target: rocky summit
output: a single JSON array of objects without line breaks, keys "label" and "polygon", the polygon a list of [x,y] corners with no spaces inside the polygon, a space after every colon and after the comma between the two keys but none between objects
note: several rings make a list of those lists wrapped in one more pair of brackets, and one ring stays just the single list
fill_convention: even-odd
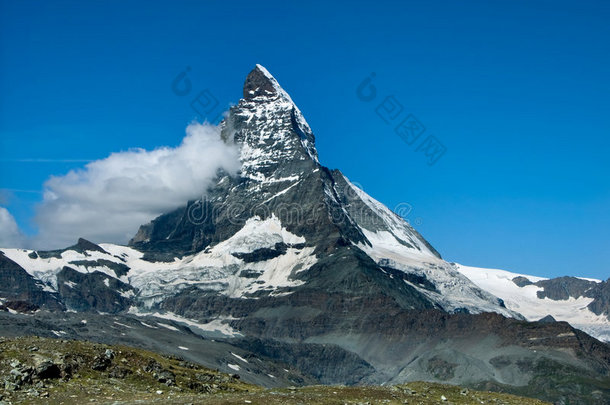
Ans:
[{"label": "rocky summit", "polygon": [[239,146],[241,169],[237,175],[219,172],[216,182],[202,196],[143,225],[127,246],[92,243],[81,239],[74,247],[48,252],[3,248],[0,255],[1,305],[6,311],[0,315],[3,334],[13,336],[25,334],[129,344],[166,353],[179,353],[194,362],[242,376],[240,380],[269,386],[317,384],[396,384],[425,380],[514,393],[560,403],[610,403],[610,345],[600,340],[609,335],[608,282],[574,279],[548,280],[496,270],[478,269],[447,262],[409,223],[360,189],[338,170],[329,170],[319,162],[313,131],[292,99],[265,68],[258,65],[247,75],[241,101],[231,108],[221,125],[223,141]]}]

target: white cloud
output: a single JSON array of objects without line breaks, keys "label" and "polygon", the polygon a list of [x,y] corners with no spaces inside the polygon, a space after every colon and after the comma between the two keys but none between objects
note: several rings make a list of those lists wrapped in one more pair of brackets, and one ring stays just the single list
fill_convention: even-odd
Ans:
[{"label": "white cloud", "polygon": [[39,233],[33,240],[35,247],[41,249],[65,247],[71,244],[80,236],[98,242],[126,243],[135,233],[139,226],[161,214],[185,204],[188,200],[200,197],[215,178],[218,169],[222,168],[228,172],[235,172],[239,169],[238,148],[222,141],[219,127],[208,124],[193,123],[187,127],[185,137],[180,145],[174,148],[164,147],[149,151],[138,149],[115,153],[104,159],[88,163],[84,169],[74,170],[63,176],[52,176],[45,184],[44,198],[37,211],[36,222],[39,227]]},{"label": "white cloud", "polygon": [[0,206],[0,247],[15,248],[20,248],[24,246],[25,242],[25,237],[20,231],[14,218],[6,208]]}]

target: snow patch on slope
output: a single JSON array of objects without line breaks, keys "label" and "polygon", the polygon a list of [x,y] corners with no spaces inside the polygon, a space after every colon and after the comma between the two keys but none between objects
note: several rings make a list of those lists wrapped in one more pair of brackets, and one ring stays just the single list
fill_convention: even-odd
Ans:
[{"label": "snow patch on slope", "polygon": [[360,227],[369,241],[377,248],[389,251],[394,251],[402,255],[410,256],[416,254],[436,258],[436,256],[416,233],[414,229],[402,218],[393,212],[383,204],[370,196],[358,187],[351,183],[347,177],[342,176],[351,189],[383,222],[387,230],[379,231],[371,231],[360,225]]},{"label": "snow patch on slope", "polygon": [[[225,337],[239,337],[243,335],[227,323],[238,318],[224,317],[220,317],[205,323],[183,317],[171,312],[163,312],[153,311],[155,312],[144,311],[135,307],[131,307],[129,311],[131,314],[142,317],[151,317],[169,320],[187,327],[193,332],[207,336],[213,336],[217,335]],[[157,324],[166,327],[170,325],[157,322]],[[147,326],[153,328],[153,326],[140,322]]]},{"label": "snow patch on slope", "polygon": [[[136,288],[138,299],[149,308],[167,297],[175,294],[188,287],[193,287],[234,297],[256,296],[260,294],[289,294],[289,291],[278,292],[277,290],[302,285],[304,282],[295,278],[298,273],[305,271],[317,262],[313,247],[303,247],[306,238],[291,233],[284,228],[277,217],[273,216],[264,220],[259,217],[250,218],[241,229],[230,238],[204,251],[169,262],[153,262],[143,259],[143,253],[129,247],[111,244],[100,244],[107,253],[96,251],[88,251],[81,253],[71,250],[63,252],[59,258],[29,257],[32,251],[20,249],[2,249],[3,253],[22,267],[30,274],[44,283],[46,289],[56,292],[58,288],[57,283],[57,275],[65,265],[83,273],[98,271],[116,279],[114,271],[108,267],[95,265],[88,267],[70,262],[77,261],[93,261],[101,259],[128,266],[129,272],[118,279]],[[273,258],[256,262],[247,262],[235,256],[265,248],[272,249],[279,243],[287,245],[286,251]],[[131,291],[121,294],[127,297],[132,298],[135,294]],[[105,278],[104,283],[108,286],[110,281]]]},{"label": "snow patch on slope", "polygon": [[305,238],[288,232],[282,225],[279,219],[273,213],[272,217],[262,221],[258,216],[248,219],[243,228],[227,240],[220,243],[213,248],[218,252],[250,252],[255,249],[275,246],[276,243],[281,242],[289,244],[305,243]]},{"label": "snow patch on slope", "polygon": [[[228,239],[207,250],[180,259],[176,258],[173,262],[150,262],[142,259],[142,254],[132,255],[125,247],[107,244],[103,245],[111,254],[126,253],[126,263],[131,269],[128,275],[129,283],[139,290],[139,296],[149,307],[169,296],[189,287],[196,287],[203,290],[212,291],[232,297],[243,297],[258,293],[273,293],[279,288],[295,287],[305,282],[293,278],[296,274],[309,268],[317,262],[313,247],[296,248],[291,246],[305,242],[304,238],[291,233],[284,228],[277,217],[273,216],[264,220],[258,217],[250,218],[241,230]],[[289,246],[284,254],[264,261],[247,263],[232,254],[239,253],[247,253],[263,248],[273,248],[278,243],[285,243]],[[241,277],[242,271],[247,271],[257,277]]]},{"label": "snow patch on slope", "polygon": [[[113,278],[117,278],[114,270],[102,265],[85,264],[76,264],[72,262],[93,262],[102,259],[110,261],[119,264],[125,264],[122,260],[112,255],[98,251],[88,251],[82,253],[72,250],[63,251],[60,258],[54,257],[45,258],[39,257],[33,258],[29,256],[35,251],[22,249],[1,249],[5,256],[17,263],[32,276],[45,284],[47,290],[53,291],[57,291],[57,275],[65,265],[83,274],[96,272],[97,271],[105,274]],[[124,282],[128,282],[127,277],[123,276],[118,279]]]}]

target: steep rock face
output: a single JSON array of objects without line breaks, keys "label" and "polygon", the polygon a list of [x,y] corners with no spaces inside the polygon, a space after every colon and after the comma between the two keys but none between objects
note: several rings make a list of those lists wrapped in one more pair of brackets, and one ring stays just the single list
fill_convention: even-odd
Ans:
[{"label": "steep rock face", "polygon": [[52,310],[60,310],[65,309],[63,305],[58,299],[57,294],[50,291],[40,282],[27,273],[23,268],[0,252],[0,301],[10,308],[12,306],[6,303],[12,302],[15,306],[20,301],[31,304],[35,307],[28,307],[32,309],[37,307],[41,307]]},{"label": "steep rock face", "polygon": [[[39,305],[40,299],[47,300],[50,296],[53,301],[45,303],[44,308],[57,309],[67,309],[81,311],[98,311],[106,313],[114,313],[127,310],[136,291],[128,284],[126,275],[130,269],[125,263],[123,258],[111,254],[98,245],[81,238],[76,244],[65,249],[50,251],[28,251],[20,249],[6,249],[2,254],[5,271],[18,281],[7,284],[15,296],[20,294],[34,305]],[[42,298],[38,297],[41,293],[37,292],[31,297],[32,291],[43,291]]]},{"label": "steep rock face", "polygon": [[57,275],[58,291],[63,301],[69,309],[79,311],[96,311],[106,313],[115,313],[127,310],[132,303],[135,293],[133,287],[116,279],[98,271],[90,273],[84,274],[66,266]]},{"label": "steep rock face", "polygon": [[535,284],[527,278],[523,276],[518,276],[513,278],[512,279],[513,283],[515,283],[518,287],[522,288],[528,285],[530,285]]},{"label": "steep rock face", "polygon": [[542,280],[535,283],[538,286],[543,288],[543,290],[537,292],[538,299],[547,297],[554,300],[566,300],[572,297],[577,298],[581,296],[590,296],[590,290],[597,288],[597,283],[592,281],[580,279],[575,277],[561,277],[547,280]]},{"label": "steep rock face", "polygon": [[537,281],[535,285],[543,288],[537,294],[538,298],[542,299],[547,298],[554,300],[564,300],[577,299],[581,297],[585,297],[593,299],[586,307],[593,313],[597,315],[604,315],[610,322],[610,290],[609,281],[596,281],[567,276],[544,280]]},{"label": "steep rock face", "polygon": [[597,285],[595,289],[590,292],[592,297],[594,300],[587,307],[594,313],[598,315],[605,315],[610,321],[610,279]]}]

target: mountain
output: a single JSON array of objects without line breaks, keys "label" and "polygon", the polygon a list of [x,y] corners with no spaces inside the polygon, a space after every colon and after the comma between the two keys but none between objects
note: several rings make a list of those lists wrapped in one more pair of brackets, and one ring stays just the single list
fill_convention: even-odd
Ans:
[{"label": "mountain", "polygon": [[[503,284],[484,283],[474,269],[446,261],[412,226],[349,181],[340,171],[328,169],[319,163],[313,132],[295,103],[263,66],[257,65],[246,77],[241,101],[231,108],[222,125],[222,138],[240,147],[241,171],[236,175],[221,172],[205,196],[143,225],[127,246],[82,241],[65,250],[45,252],[3,248],[2,274],[18,271],[29,276],[70,312],[36,303],[43,311],[0,316],[1,325],[15,335],[24,331],[57,335],[131,344],[175,353],[177,340],[197,345],[193,360],[227,371],[226,350],[259,358],[263,364],[286,364],[280,376],[257,364],[241,379],[270,386],[281,384],[277,378],[295,383],[384,384],[420,380],[436,381],[535,396],[544,400],[590,403],[610,399],[610,346],[562,321],[562,312],[550,313],[558,322],[532,322],[532,313],[519,308],[519,296]],[[569,294],[586,294],[590,310],[607,318],[608,288],[570,281]],[[518,291],[545,291],[538,302],[565,297],[551,281],[532,287],[524,280],[511,281]],[[75,317],[87,313],[88,327],[84,330]]]},{"label": "mountain", "polygon": [[610,342],[610,280],[604,281],[564,276],[552,279],[519,274],[501,270],[478,268],[458,265],[458,270],[482,289],[502,299],[508,308],[523,315],[528,321],[536,321],[549,316],[554,319],[568,322],[574,327],[584,331],[602,341]]}]

